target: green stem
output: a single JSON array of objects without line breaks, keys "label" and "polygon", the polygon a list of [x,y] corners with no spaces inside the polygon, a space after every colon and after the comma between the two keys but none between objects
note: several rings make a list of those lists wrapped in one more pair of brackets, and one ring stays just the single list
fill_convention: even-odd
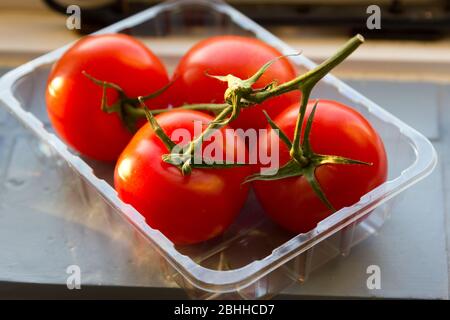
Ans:
[{"label": "green stem", "polygon": [[141,105],[147,119],[153,129],[155,133],[165,145],[169,152],[171,152],[173,148],[174,148],[176,144],[175,144],[160,126],[159,124],[154,117],[152,113],[146,106],[144,100],[144,98],[138,97],[137,99]]},{"label": "green stem", "polygon": [[312,70],[290,81],[286,82],[267,91],[258,92],[244,98],[254,103],[258,104],[271,97],[277,96],[295,90],[307,88],[311,88],[321,79],[335,67],[348,57],[352,53],[364,42],[364,37],[358,34],[352,38],[339,50],[331,57]]},{"label": "green stem", "polygon": [[123,99],[123,104],[137,105],[143,101],[144,101],[155,98],[159,96],[167,90],[173,83],[174,82],[170,82],[164,86],[156,91],[153,92],[147,95],[137,97],[137,98],[128,98]]},{"label": "green stem", "polygon": [[302,148],[300,143],[302,132],[302,125],[304,120],[306,109],[308,103],[311,90],[309,87],[304,87],[301,98],[301,104],[299,110],[299,114],[296,121],[296,125],[294,134],[294,138],[290,152],[291,157],[295,160],[302,166],[306,166],[308,163],[308,159],[304,156],[303,152],[303,148]]},{"label": "green stem", "polygon": [[[235,95],[239,99],[234,103],[241,104],[241,97],[252,104],[258,104],[271,97],[295,90],[302,90],[301,106],[299,109],[294,138],[290,152],[293,159],[302,167],[308,166],[309,160],[305,155],[300,143],[302,132],[302,126],[310,94],[314,85],[336,66],[344,60],[363,43],[364,39],[361,35],[357,35],[351,39],[339,50],[334,55],[312,70],[297,78],[280,85],[271,87],[266,90],[253,90],[249,87],[243,86],[251,91]],[[197,147],[216,130],[222,128],[227,122],[225,120],[236,108],[232,105],[227,104],[223,105],[219,105],[222,110],[201,134],[190,143],[188,148],[183,155],[185,159],[191,159]],[[192,168],[190,160],[185,162],[181,168],[184,176],[191,172]],[[205,104],[193,106],[184,106],[192,110],[192,108],[204,110],[206,105],[210,109],[210,105]],[[226,81],[230,82],[227,77]]]},{"label": "green stem", "polygon": [[[222,110],[222,111],[208,126],[199,136],[192,140],[184,154],[189,160],[193,154],[198,146],[202,144],[203,140],[207,139],[216,130],[221,128],[225,125],[224,121],[228,116],[228,115],[232,113],[233,107],[229,106]],[[188,162],[187,165],[182,167],[182,174],[184,175],[189,174],[191,170],[191,167]]]},{"label": "green stem", "polygon": [[[225,104],[188,104],[178,107],[170,109],[157,109],[151,110],[152,114],[155,115],[167,112],[174,110],[194,110],[214,112],[215,113],[221,111],[229,105],[224,103]],[[127,103],[124,106],[126,113],[136,118],[145,118],[146,114],[143,108],[138,108],[133,105]]]}]

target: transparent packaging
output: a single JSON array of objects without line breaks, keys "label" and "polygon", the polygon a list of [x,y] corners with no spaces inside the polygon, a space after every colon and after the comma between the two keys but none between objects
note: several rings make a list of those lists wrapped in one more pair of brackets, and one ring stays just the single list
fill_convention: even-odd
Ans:
[{"label": "transparent packaging", "polygon": [[[389,216],[398,199],[398,194],[430,173],[437,162],[435,150],[429,141],[421,134],[330,74],[320,82],[313,92],[313,97],[334,99],[352,106],[366,117],[382,137],[388,156],[388,181],[362,197],[358,203],[340,210],[321,222],[310,232],[293,236],[279,228],[266,218],[252,193],[238,219],[223,236],[198,245],[181,247],[175,246],[163,234],[147,225],[139,213],[119,199],[112,185],[113,166],[82,158],[55,135],[48,119],[45,104],[45,89],[47,77],[51,66],[69,46],[65,46],[30,62],[6,74],[0,81],[0,129],[3,135],[9,136],[14,143],[16,161],[27,161],[20,157],[20,148],[33,149],[40,162],[39,167],[32,169],[45,172],[46,181],[32,179],[33,172],[13,172],[11,165],[5,175],[12,188],[0,194],[0,198],[19,199],[13,185],[29,180],[41,187],[51,189],[55,196],[70,185],[71,192],[79,192],[87,202],[99,203],[108,210],[111,218],[117,220],[116,214],[122,217],[148,242],[148,250],[154,250],[159,257],[161,271],[185,290],[192,298],[254,299],[271,297],[293,283],[306,281],[311,272],[336,256],[349,254],[352,247],[378,230]],[[123,32],[139,38],[159,54],[171,71],[183,53],[182,51],[156,50],[155,45],[167,48],[192,37],[201,38],[221,34],[238,34],[260,38],[286,55],[295,51],[276,37],[226,4],[218,1],[187,0],[165,2],[99,31],[103,33]],[[290,57],[300,72],[313,68],[315,64],[302,55]],[[10,112],[11,116],[4,112],[4,108]],[[16,126],[19,121],[23,128]]]}]

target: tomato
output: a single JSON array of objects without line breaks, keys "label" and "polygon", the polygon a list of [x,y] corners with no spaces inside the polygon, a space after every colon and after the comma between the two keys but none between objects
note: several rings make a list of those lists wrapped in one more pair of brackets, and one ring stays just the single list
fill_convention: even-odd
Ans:
[{"label": "tomato", "polygon": [[[146,123],[136,134],[120,156],[116,165],[114,183],[119,196],[123,201],[132,205],[145,217],[148,224],[154,228],[158,229],[176,244],[192,244],[207,240],[223,233],[238,214],[246,199],[248,191],[248,185],[243,183],[244,179],[251,173],[251,166],[246,166],[231,168],[209,168],[205,169],[193,168],[191,174],[183,176],[179,168],[162,160],[162,155],[169,153],[167,148],[156,135],[150,125]],[[175,110],[168,113],[161,114],[155,117],[161,127],[174,142],[180,145],[186,145],[194,134],[195,121],[200,121],[205,124],[210,122],[214,119],[207,114],[197,111]],[[241,151],[247,157],[246,144],[240,139],[236,139],[236,144],[229,138],[220,140],[205,141],[202,145],[202,150],[210,146],[218,149],[213,157],[226,157],[228,151],[233,150],[233,155],[238,155]],[[183,136],[180,130],[189,133],[189,137]],[[226,126],[219,131],[224,134]],[[229,137],[230,130],[223,137]],[[180,134],[177,139],[176,134]]]},{"label": "tomato", "polygon": [[[246,79],[254,74],[267,62],[282,55],[278,50],[257,39],[233,35],[212,37],[198,43],[185,54],[179,63],[173,75],[173,84],[169,91],[173,92],[171,103],[176,106],[195,103],[223,103],[227,84],[207,76],[206,72],[211,75],[224,75],[231,74],[242,79]],[[229,125],[235,128],[265,128],[267,124],[266,120],[261,110],[265,109],[271,117],[274,117],[294,102],[299,101],[300,93],[296,91],[272,98],[259,105],[242,110],[240,116]],[[287,59],[281,59],[272,65],[259,80],[255,83],[254,88],[261,88],[274,81],[281,84],[296,77],[295,69]]]},{"label": "tomato", "polygon": [[[161,61],[143,44],[131,37],[121,34],[110,34],[106,35],[89,36],[80,40],[66,52],[54,66],[50,74],[46,91],[47,110],[51,122],[58,135],[77,151],[86,156],[98,160],[115,161],[131,138],[132,134],[123,124],[117,113],[106,113],[101,110],[102,87],[94,83],[81,73],[84,71],[98,79],[114,83],[120,86],[128,97],[135,97],[149,94],[167,85],[169,81],[167,73]],[[150,108],[160,108],[168,105],[161,99],[157,98],[147,101]],[[109,105],[113,104],[118,98],[117,90],[107,89],[107,100]]]},{"label": "tomato", "polygon": [[[338,102],[326,100],[319,100],[312,126],[310,137],[311,146],[313,151],[319,154],[340,156],[371,163],[371,166],[354,164],[326,164],[315,168],[315,176],[324,194],[336,210],[349,206],[359,201],[360,197],[385,181],[387,177],[387,160],[384,146],[381,139],[375,130],[363,116],[353,109]],[[257,196],[267,213],[276,223],[289,230],[296,233],[306,232],[315,227],[317,223],[333,213],[318,197],[303,175],[278,180],[266,181],[254,181],[253,185]],[[294,104],[273,120],[292,141],[299,109],[299,104]],[[288,149],[285,144],[279,143],[279,153],[280,165],[285,164],[290,158]],[[270,129],[267,136],[260,139],[279,139],[274,130]],[[310,102],[307,107],[303,127],[305,127],[306,120],[311,112],[313,104]],[[270,142],[267,152],[273,152],[270,148]]]}]

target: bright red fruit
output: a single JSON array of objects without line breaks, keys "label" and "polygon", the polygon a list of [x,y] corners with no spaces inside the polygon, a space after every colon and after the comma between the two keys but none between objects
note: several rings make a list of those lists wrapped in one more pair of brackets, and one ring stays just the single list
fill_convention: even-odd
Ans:
[{"label": "bright red fruit", "polygon": [[[254,74],[267,62],[282,55],[278,50],[257,39],[246,37],[229,35],[212,37],[198,43],[183,56],[176,69],[173,76],[174,85],[168,90],[173,93],[170,101],[174,106],[197,103],[223,103],[227,84],[207,76],[206,72],[211,75],[224,75],[231,74],[242,79],[246,79]],[[267,122],[262,112],[263,108],[273,118],[294,102],[298,102],[300,97],[299,90],[269,99],[261,104],[241,111],[240,116],[229,125],[235,128],[266,128]],[[272,65],[256,83],[253,88],[261,88],[274,81],[281,83],[291,80],[296,76],[295,69],[287,59],[281,59]]]},{"label": "bright red fruit", "polygon": [[[310,137],[312,149],[315,153],[327,155],[335,155],[371,163],[371,166],[354,164],[326,164],[316,168],[315,175],[325,195],[336,210],[349,206],[359,201],[361,196],[386,181],[387,175],[387,160],[384,146],[381,139],[375,130],[363,116],[353,109],[338,102],[326,100],[319,100],[312,126]],[[278,180],[266,181],[254,181],[253,185],[259,200],[270,217],[281,226],[293,232],[299,233],[308,231],[315,227],[318,222],[329,216],[332,212],[319,198],[303,175]],[[299,109],[299,104],[294,104],[273,120],[292,141]],[[280,143],[279,151],[280,157],[280,167],[290,160],[289,151],[284,143]],[[270,128],[268,135],[260,139],[279,139],[275,132]],[[312,109],[313,103],[309,103],[307,109],[303,128]],[[271,153],[269,142],[268,147]]]},{"label": "bright red fruit", "polygon": [[[166,147],[154,132],[150,125],[146,123],[136,134],[122,153],[117,163],[115,171],[115,187],[120,197],[123,201],[132,205],[145,217],[148,224],[154,228],[158,229],[176,244],[192,244],[207,240],[223,233],[233,221],[238,214],[246,199],[248,191],[248,185],[243,183],[244,179],[251,173],[251,168],[247,166],[223,169],[211,168],[203,169],[193,168],[191,174],[183,176],[179,168],[162,160],[162,156],[169,153]],[[204,124],[211,122],[214,118],[204,113],[196,111],[175,110],[168,113],[161,114],[155,117],[161,127],[170,138],[177,144],[187,144],[194,135],[195,121],[200,121]],[[232,143],[233,139],[214,140],[202,144],[203,149],[213,144],[217,151],[215,157],[226,159],[226,153],[232,150],[234,155],[241,153],[247,154],[244,142],[238,138],[227,150],[227,145]],[[220,131],[226,136],[224,127]],[[186,140],[186,131],[190,136]],[[176,134],[181,140],[176,140]]]},{"label": "bright red fruit", "polygon": [[[107,114],[101,110],[102,87],[95,84],[84,75],[83,71],[100,80],[114,83],[120,86],[128,97],[135,97],[151,93],[167,85],[169,81],[167,73],[162,63],[144,44],[129,36],[121,34],[106,34],[108,35],[89,36],[82,39],[69,49],[54,66],[49,76],[46,94],[47,108],[50,120],[57,133],[72,147],[82,154],[93,159],[108,161],[114,161],[132,137],[132,133],[124,126],[119,117],[118,113]],[[166,107],[167,103],[157,98],[148,101],[149,108]],[[107,97],[109,106],[119,98],[117,92],[108,88]]]}]

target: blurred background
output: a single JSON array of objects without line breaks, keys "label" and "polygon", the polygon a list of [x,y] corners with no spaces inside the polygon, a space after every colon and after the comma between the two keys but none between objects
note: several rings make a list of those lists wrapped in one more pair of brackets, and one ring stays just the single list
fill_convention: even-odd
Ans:
[{"label": "blurred background", "polygon": [[[444,36],[448,30],[450,2],[446,0],[385,0],[380,1],[350,0],[282,0],[278,1],[268,0],[229,0],[228,2],[257,22],[269,26],[313,26],[329,32],[357,32],[366,31],[367,35],[378,38],[429,39],[434,39]],[[84,24],[82,28],[84,33],[94,30],[99,27],[108,25],[128,15],[162,1],[148,0],[97,0],[91,1],[43,0],[52,9],[65,13],[68,5],[77,4],[84,9]],[[365,10],[372,4],[378,5],[383,11],[383,28],[375,32],[367,32]]]},{"label": "blurred background", "polygon": [[[354,0],[245,0],[241,1],[229,0],[228,2],[290,44],[296,49],[301,50],[311,59],[319,61],[327,57],[348,36],[358,32],[371,39],[351,57],[352,74],[370,72],[372,77],[389,77],[390,73],[398,77],[413,79],[448,80],[450,60],[450,0],[390,0],[376,1]],[[1,27],[0,32],[0,67],[18,65],[31,58],[59,47],[86,34],[108,25],[161,1],[145,0],[2,0],[0,4]],[[79,5],[82,12],[81,30],[70,31],[64,28],[67,16],[66,12],[68,5]],[[375,3],[381,10],[381,28],[370,30],[366,25],[369,15],[366,8]],[[191,24],[202,23],[194,15],[188,18]],[[341,75],[346,72],[350,64],[338,70]],[[173,49],[181,49],[176,47],[184,44],[174,43]],[[359,69],[361,63],[365,63],[363,69]],[[387,65],[386,61],[396,63]]]},{"label": "blurred background", "polygon": [[[345,261],[335,262],[309,280],[307,288],[294,287],[283,293],[282,297],[303,297],[307,296],[334,297],[422,298],[447,299],[449,295],[449,257],[448,252],[450,224],[448,196],[450,192],[450,133],[450,0],[394,0],[374,1],[352,0],[228,0],[229,3],[262,25],[309,58],[319,62],[330,56],[349,36],[357,32],[361,33],[369,40],[333,73],[425,135],[433,142],[439,154],[440,163],[432,175],[411,190],[400,205],[393,222],[383,230],[384,236],[370,238]],[[19,213],[0,202],[0,297],[72,297],[77,294],[86,297],[158,297],[162,298],[185,297],[175,284],[166,282],[158,272],[149,272],[146,263],[154,261],[155,257],[148,257],[136,263],[120,264],[118,259],[131,260],[129,247],[136,247],[135,240],[127,239],[126,231],[117,232],[114,241],[120,241],[120,248],[109,240],[107,232],[100,237],[89,236],[92,226],[83,227],[83,216],[77,216],[77,241],[59,245],[50,250],[46,246],[48,232],[54,241],[73,231],[73,225],[64,223],[63,229],[59,224],[46,222],[47,216],[39,217],[39,228],[16,229],[17,221],[30,221],[24,206]],[[0,75],[30,60],[159,2],[147,0],[0,0]],[[74,258],[73,252],[77,252],[78,258],[89,262],[90,270],[87,288],[82,294],[70,292],[65,288],[65,273],[60,270]],[[373,256],[391,281],[381,290],[376,292],[370,291],[351,280],[358,276],[364,280],[366,264],[373,262]],[[187,50],[199,39],[192,35],[150,45],[155,54],[169,55]],[[15,159],[5,148],[0,134],[0,199],[6,163],[16,162],[17,166],[27,167],[27,161]],[[81,30],[68,30],[66,25],[68,5],[79,5],[81,9]],[[368,7],[375,4],[381,9],[381,29],[367,29]],[[186,15],[183,19],[194,26],[202,23],[204,16]],[[55,210],[65,211],[64,203],[54,203]],[[30,242],[35,243],[33,254],[28,255]],[[30,151],[24,146],[20,152]],[[0,105],[0,128],[2,123]]]}]

